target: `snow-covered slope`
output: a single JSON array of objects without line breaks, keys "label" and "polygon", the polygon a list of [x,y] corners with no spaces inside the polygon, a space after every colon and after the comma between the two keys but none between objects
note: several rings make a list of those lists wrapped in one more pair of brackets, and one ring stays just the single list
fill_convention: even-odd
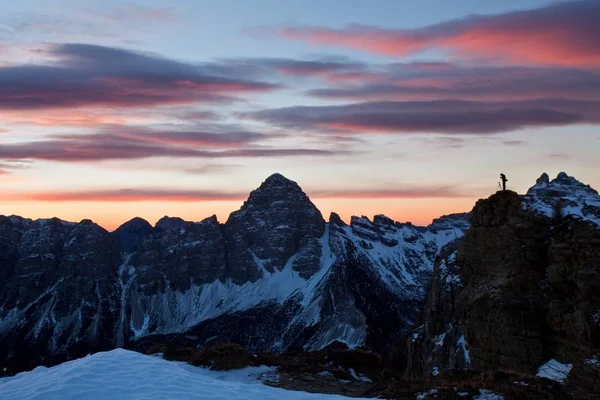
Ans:
[{"label": "snow-covered slope", "polygon": [[347,398],[340,396],[290,391],[263,385],[258,378],[260,374],[270,372],[267,367],[258,367],[226,372],[216,372],[182,363],[171,362],[129,351],[119,349],[100,353],[49,368],[39,367],[32,371],[21,373],[13,377],[0,379],[0,397],[4,400],[58,400],[83,399],[90,400],[121,399],[134,400],[151,399],[156,400],[167,399],[226,400],[235,399],[278,400],[283,398],[293,400],[330,400]]}]

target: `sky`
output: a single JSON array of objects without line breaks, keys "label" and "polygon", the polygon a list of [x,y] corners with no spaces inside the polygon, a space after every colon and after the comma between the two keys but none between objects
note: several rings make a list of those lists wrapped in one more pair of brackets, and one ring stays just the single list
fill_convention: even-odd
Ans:
[{"label": "sky", "polygon": [[344,0],[228,0],[66,1],[23,0],[0,5],[0,214],[39,218],[57,217],[71,221],[90,219],[109,230],[138,215],[153,223],[165,215],[197,221],[215,214],[222,223],[270,175],[277,172],[297,182],[326,217],[333,210],[347,221],[353,216],[384,214],[398,221],[424,225],[440,215],[471,210],[476,200],[495,192],[501,171],[508,176],[508,188],[523,194],[544,171],[552,177],[562,171],[600,189],[600,0],[553,2],[534,0],[472,0],[450,1]]}]

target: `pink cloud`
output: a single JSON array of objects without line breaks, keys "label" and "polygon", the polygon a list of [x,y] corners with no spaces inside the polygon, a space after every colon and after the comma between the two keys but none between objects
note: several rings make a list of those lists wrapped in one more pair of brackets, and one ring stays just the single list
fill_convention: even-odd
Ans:
[{"label": "pink cloud", "polygon": [[348,47],[391,56],[405,56],[433,49],[445,50],[463,56],[502,60],[518,64],[577,66],[587,67],[600,66],[600,3],[593,0],[585,0],[554,4],[536,9],[489,16],[478,15],[410,30],[402,29],[385,29],[376,27],[357,25],[350,25],[342,29],[299,27],[287,27],[280,31],[281,36],[290,39],[306,41],[318,45]]},{"label": "pink cloud", "polygon": [[45,53],[57,60],[52,64],[26,64],[0,68],[0,110],[15,111],[86,108],[152,108],[157,106],[202,103],[226,103],[236,100],[240,94],[269,92],[278,89],[277,85],[229,76],[220,76],[198,66],[122,49],[87,44],[62,44],[51,46]]}]

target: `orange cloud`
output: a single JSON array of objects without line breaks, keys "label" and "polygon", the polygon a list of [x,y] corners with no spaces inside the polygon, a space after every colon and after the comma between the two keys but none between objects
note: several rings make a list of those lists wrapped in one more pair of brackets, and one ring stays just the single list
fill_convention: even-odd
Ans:
[{"label": "orange cloud", "polygon": [[118,189],[114,190],[99,190],[64,192],[39,192],[17,193],[6,193],[2,200],[11,201],[30,201],[53,202],[146,202],[151,201],[174,202],[197,202],[212,201],[235,200],[243,200],[247,198],[247,194],[237,193],[202,191],[170,190],[150,189]]},{"label": "orange cloud", "polygon": [[[187,190],[143,188],[139,189],[118,189],[53,192],[37,192],[7,193],[3,194],[3,200],[8,201],[72,202],[196,202],[245,200],[248,196],[248,192],[230,192],[203,190]],[[311,198],[322,199],[408,199],[431,198],[467,198],[475,196],[472,192],[467,192],[456,187],[440,186],[422,186],[412,187],[408,186],[400,189],[355,189],[317,190],[307,191]]]}]

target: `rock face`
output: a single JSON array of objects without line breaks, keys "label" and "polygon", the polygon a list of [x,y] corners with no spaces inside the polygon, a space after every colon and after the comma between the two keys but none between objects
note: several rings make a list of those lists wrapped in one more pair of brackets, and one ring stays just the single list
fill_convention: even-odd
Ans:
[{"label": "rock face", "polygon": [[136,217],[122,225],[113,232],[113,235],[123,251],[129,253],[130,253],[137,249],[145,237],[149,236],[153,231],[153,227],[144,219]]},{"label": "rock face", "polygon": [[478,201],[473,211],[470,228],[463,238],[444,247],[435,263],[433,279],[419,323],[407,340],[406,373],[414,376],[433,375],[452,369],[496,370],[506,369],[531,373],[551,358],[575,365],[571,380],[575,381],[583,376],[575,371],[586,370],[596,378],[584,379],[588,384],[599,376],[591,367],[600,349],[600,228],[595,219],[600,197],[593,189],[562,173],[552,182],[544,174],[524,197],[510,191],[498,192],[488,199]]},{"label": "rock face", "polygon": [[154,232],[157,233],[178,229],[184,229],[193,224],[189,222],[177,217],[171,217],[165,216],[159,220],[156,224],[154,228]]},{"label": "rock face", "polygon": [[77,224],[68,223],[55,219],[34,221],[15,217],[0,217],[0,272],[2,276],[0,280],[0,358],[16,368],[28,368],[40,361],[51,360],[54,355],[70,352],[77,354],[112,348],[118,314],[119,296],[117,271],[121,256],[118,246],[110,234],[90,221],[84,220]]},{"label": "rock face", "polygon": [[223,228],[228,238],[227,250],[229,271],[233,282],[240,284],[255,281],[261,277],[263,272],[271,274],[284,268],[289,261],[293,270],[298,272],[302,278],[307,279],[320,269],[321,250],[318,242],[325,230],[325,222],[320,212],[296,183],[287,179],[279,174],[273,174],[258,189],[251,192],[249,198],[238,211],[232,213]]},{"label": "rock face", "polygon": [[145,220],[137,219],[128,222],[111,234],[89,221],[73,224],[54,219],[33,221],[15,217],[0,217],[0,358],[11,368],[27,368],[114,347],[141,348],[151,343],[173,340],[199,346],[218,340],[234,341],[252,349],[278,351],[322,348],[334,342],[342,342],[351,347],[364,345],[381,348],[416,322],[432,272],[434,260],[441,246],[463,235],[468,226],[468,214],[443,217],[427,228],[397,223],[384,216],[352,218],[348,225],[333,213],[327,223],[319,211],[296,183],[276,173],[250,194],[248,200],[221,225],[214,216],[197,223],[165,216],[152,228]]}]

